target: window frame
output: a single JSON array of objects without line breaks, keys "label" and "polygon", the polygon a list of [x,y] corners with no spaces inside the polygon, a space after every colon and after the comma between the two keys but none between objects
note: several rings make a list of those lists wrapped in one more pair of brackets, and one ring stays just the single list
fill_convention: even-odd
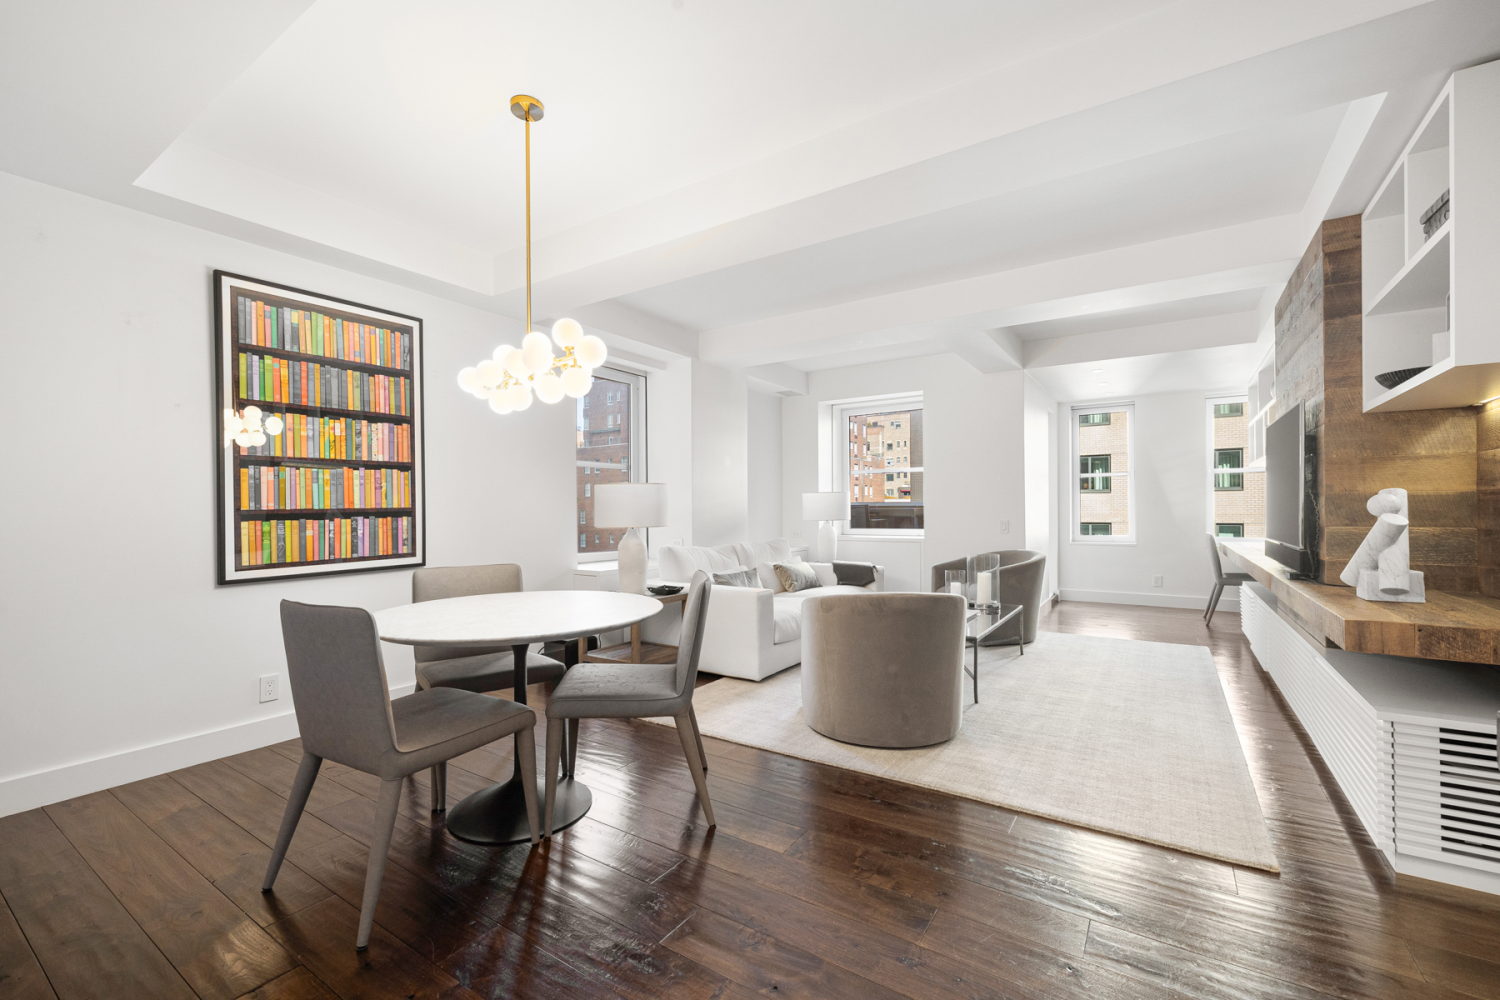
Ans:
[{"label": "window frame", "polygon": [[[1244,447],[1237,448],[1211,448],[1210,460],[1213,469],[1212,488],[1214,492],[1243,492],[1245,488]],[[1219,466],[1218,461],[1219,453],[1232,451],[1239,452],[1240,462],[1238,466]],[[1229,477],[1237,475],[1239,484],[1235,486],[1220,486],[1220,477]]]},{"label": "window frame", "polygon": [[[629,387],[631,425],[635,431],[630,442],[629,453],[625,460],[630,483],[647,481],[647,453],[648,377],[642,373],[612,366],[606,366],[594,370],[595,377],[623,383]],[[580,565],[601,562],[612,562],[618,559],[617,549],[593,552],[574,551],[576,563]],[[588,465],[577,457],[577,450],[575,445],[575,468]],[[650,529],[644,529],[648,543]],[[584,469],[587,475],[592,465]],[[584,525],[597,535],[590,525]],[[585,402],[584,410],[590,409]]]},{"label": "window frame", "polygon": [[[921,392],[845,401],[831,407],[835,488],[848,492],[852,469],[850,459],[853,452],[853,442],[849,440],[848,420],[859,415],[886,412],[924,410],[924,401]],[[841,523],[840,536],[850,539],[893,538],[925,538],[925,496],[922,502],[924,527],[911,529],[873,528],[853,528],[848,520]],[[899,499],[900,488],[898,484],[897,499],[887,500],[882,497],[879,502],[892,504],[913,503],[910,499]],[[926,473],[924,466],[900,466],[901,471]],[[850,504],[869,503],[876,499],[850,496]],[[923,454],[925,463],[926,442],[924,437]],[[911,481],[909,475],[906,480],[909,490]],[[903,426],[902,431],[909,433],[909,428]],[[924,413],[924,436],[926,430]]]},{"label": "window frame", "polygon": [[[1136,545],[1138,533],[1136,491],[1134,487],[1134,473],[1139,457],[1136,447],[1136,412],[1134,401],[1110,401],[1070,406],[1070,450],[1071,460],[1068,466],[1072,514],[1069,531],[1071,544],[1096,545]],[[1082,533],[1081,501],[1084,495],[1099,496],[1103,491],[1082,491],[1080,481],[1083,475],[1078,471],[1083,454],[1080,443],[1081,417],[1100,412],[1127,412],[1126,439],[1127,471],[1110,471],[1111,480],[1123,479],[1126,488],[1127,516],[1130,531],[1126,534],[1086,535]],[[1090,424],[1094,427],[1111,426],[1104,424]]]},{"label": "window frame", "polygon": [[[1244,534],[1245,524],[1241,522],[1216,522],[1214,526],[1214,536],[1217,538],[1233,538],[1244,539]],[[1239,534],[1221,534],[1219,529],[1223,527],[1239,527]]]}]

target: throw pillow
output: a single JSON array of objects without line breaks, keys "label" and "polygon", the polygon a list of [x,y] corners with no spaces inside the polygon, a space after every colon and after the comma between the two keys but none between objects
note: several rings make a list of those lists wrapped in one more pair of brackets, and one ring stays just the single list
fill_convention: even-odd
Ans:
[{"label": "throw pillow", "polygon": [[819,587],[820,583],[816,573],[809,564],[804,562],[792,563],[778,563],[773,564],[773,569],[783,587],[786,592],[795,592]]},{"label": "throw pillow", "polygon": [[831,565],[839,585],[866,587],[875,582],[875,566],[871,563],[834,561]]},{"label": "throw pillow", "polygon": [[755,572],[744,567],[736,567],[732,570],[713,573],[713,582],[720,585],[737,587],[758,588],[758,580]]}]

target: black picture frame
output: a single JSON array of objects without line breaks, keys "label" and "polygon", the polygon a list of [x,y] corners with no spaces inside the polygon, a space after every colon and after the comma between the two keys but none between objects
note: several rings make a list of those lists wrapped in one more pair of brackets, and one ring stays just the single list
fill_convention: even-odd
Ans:
[{"label": "black picture frame", "polygon": [[[415,567],[425,565],[425,460],[423,406],[423,320],[414,316],[222,270],[213,271],[215,416],[216,582],[223,585]],[[238,444],[231,437],[234,420],[252,405],[283,420],[284,429],[259,446]]]}]

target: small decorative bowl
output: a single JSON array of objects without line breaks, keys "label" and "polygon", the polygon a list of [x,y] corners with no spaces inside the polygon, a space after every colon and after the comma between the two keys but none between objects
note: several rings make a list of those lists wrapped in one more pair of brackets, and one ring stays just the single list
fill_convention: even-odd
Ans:
[{"label": "small decorative bowl", "polygon": [[684,587],[677,585],[659,585],[646,588],[651,593],[658,596],[669,596],[674,595],[682,591]]},{"label": "small decorative bowl", "polygon": [[1431,366],[1423,366],[1391,371],[1375,375],[1375,381],[1381,386],[1389,390],[1394,388],[1424,371]]}]

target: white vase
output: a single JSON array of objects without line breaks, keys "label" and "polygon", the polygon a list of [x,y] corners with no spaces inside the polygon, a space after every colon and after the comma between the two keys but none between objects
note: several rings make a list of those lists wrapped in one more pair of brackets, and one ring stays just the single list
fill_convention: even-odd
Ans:
[{"label": "white vase", "polygon": [[645,594],[647,567],[647,548],[637,528],[629,528],[620,541],[617,552],[620,593]]}]

